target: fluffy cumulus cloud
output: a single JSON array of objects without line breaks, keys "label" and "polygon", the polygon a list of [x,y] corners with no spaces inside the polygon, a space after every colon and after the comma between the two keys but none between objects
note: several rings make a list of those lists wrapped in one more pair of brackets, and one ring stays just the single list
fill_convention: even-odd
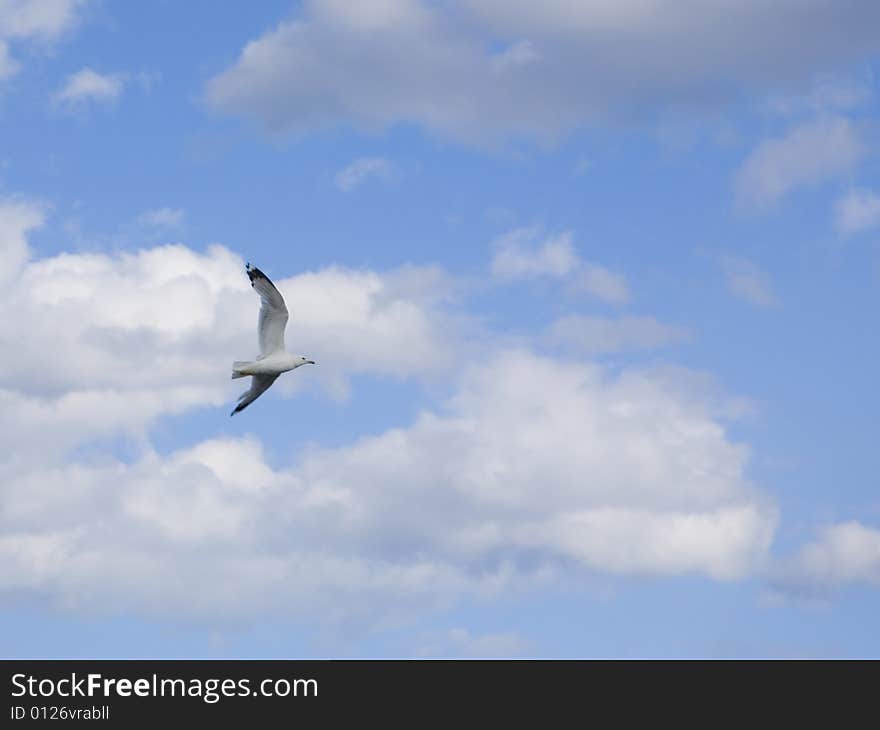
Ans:
[{"label": "fluffy cumulus cloud", "polygon": [[[449,319],[447,278],[437,269],[407,267],[384,273],[331,268],[276,281],[290,304],[297,345],[320,361],[311,383],[366,371],[396,377],[428,376],[440,369],[450,376],[448,393],[407,423],[333,447],[313,445],[287,463],[272,464],[255,438],[214,437],[165,455],[150,447],[149,427],[165,414],[222,403],[230,397],[229,360],[253,351],[256,304],[235,254],[217,245],[199,253],[177,244],[115,255],[63,254],[37,260],[28,254],[26,232],[40,222],[39,214],[18,200],[0,218],[3,240],[14,256],[3,262],[10,276],[0,299],[0,342],[16,356],[0,363],[0,437],[6,458],[0,466],[0,593],[38,596],[68,611],[133,611],[148,616],[222,620],[274,615],[316,620],[380,622],[406,619],[468,598],[492,596],[594,572],[662,576],[696,575],[723,581],[741,579],[763,566],[776,523],[776,507],[747,479],[748,450],[726,432],[727,404],[687,371],[631,369],[612,372],[595,363],[540,355],[486,339],[479,355],[454,368],[444,353],[462,350],[449,339],[466,335]],[[509,643],[458,635],[449,637],[459,652],[489,653]],[[135,455],[124,459],[106,442],[128,433],[141,439]]]},{"label": "fluffy cumulus cloud", "polygon": [[[219,245],[200,253],[178,244],[119,254],[64,254],[42,259],[31,259],[26,232],[42,224],[41,206],[17,198],[0,202],[0,276],[5,285],[0,300],[0,340],[6,350],[17,354],[0,365],[0,394],[5,445],[23,450],[65,448],[84,440],[121,433],[138,434],[159,416],[198,406],[218,406],[230,398],[229,367],[232,359],[252,357],[257,349],[255,332],[258,303],[244,276],[242,259]],[[313,377],[334,395],[344,395],[348,378],[355,373],[375,373],[399,378],[437,373],[448,367],[454,328],[445,313],[444,283],[432,268],[409,268],[382,273],[331,268],[277,281],[294,313],[287,336],[292,345],[327,363]]]},{"label": "fluffy cumulus cloud", "polygon": [[312,448],[298,463],[277,470],[268,465],[256,440],[216,438],[162,458],[150,453],[133,463],[31,465],[5,475],[3,483],[2,589],[43,593],[62,605],[84,609],[124,609],[159,615],[250,617],[266,613],[377,621],[380,616],[448,606],[452,601],[541,584],[576,570],[672,576],[694,573],[725,581],[744,577],[761,565],[774,531],[776,509],[747,483],[745,448],[730,441],[708,405],[688,395],[688,383],[639,371],[613,377],[592,365],[551,360],[523,351],[504,351],[466,374],[453,398],[407,425],[336,448]]},{"label": "fluffy cumulus cloud", "polygon": [[818,0],[808,3],[782,3],[766,0],[732,3],[721,0],[685,4],[671,0],[623,0],[613,3],[558,0],[537,4],[523,0],[464,0],[436,4],[421,0],[370,0],[353,5],[341,0],[308,0],[299,13],[249,42],[233,65],[210,80],[205,97],[214,109],[255,119],[272,132],[302,133],[340,123],[373,130],[397,123],[415,123],[449,137],[483,143],[521,136],[546,140],[584,124],[613,117],[634,117],[678,106],[707,107],[735,99],[744,88],[773,90],[805,84],[817,71],[877,49],[880,38],[880,7],[868,0]]},{"label": "fluffy cumulus cloud", "polygon": [[814,600],[826,599],[835,591],[849,584],[860,584],[880,587],[880,530],[856,521],[829,525],[821,530],[816,539],[804,546],[792,556],[777,562],[771,571],[771,586],[780,596]]},{"label": "fluffy cumulus cloud", "polygon": [[88,104],[108,104],[116,101],[122,93],[125,84],[124,77],[118,74],[103,74],[87,67],[80,70],[70,75],[63,86],[53,95],[53,102],[58,106],[69,109],[80,108]]},{"label": "fluffy cumulus cloud", "polygon": [[824,115],[794,127],[781,136],[763,141],[750,153],[737,174],[735,184],[738,202],[746,206],[765,206],[774,203],[790,192],[800,188],[812,187],[850,172],[862,158],[867,148],[863,142],[855,125],[845,117]]},{"label": "fluffy cumulus cloud", "polygon": [[492,275],[498,280],[507,282],[544,277],[552,277],[566,280],[572,291],[586,293],[594,297],[613,304],[623,304],[630,299],[629,288],[623,276],[606,268],[600,264],[582,259],[573,244],[573,234],[569,231],[541,239],[540,232],[537,228],[519,228],[498,237],[492,244],[493,254],[490,267]]},{"label": "fluffy cumulus cloud", "polygon": [[20,69],[20,63],[12,57],[9,46],[26,42],[47,44],[53,41],[76,25],[83,7],[87,4],[87,0],[0,0],[0,81],[13,75]]}]

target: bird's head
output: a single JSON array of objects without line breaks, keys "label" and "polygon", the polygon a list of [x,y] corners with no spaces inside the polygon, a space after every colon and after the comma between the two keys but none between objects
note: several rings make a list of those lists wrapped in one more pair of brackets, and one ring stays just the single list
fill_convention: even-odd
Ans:
[{"label": "bird's head", "polygon": [[315,364],[314,361],[304,356],[298,356],[297,361],[297,367],[307,364]]}]

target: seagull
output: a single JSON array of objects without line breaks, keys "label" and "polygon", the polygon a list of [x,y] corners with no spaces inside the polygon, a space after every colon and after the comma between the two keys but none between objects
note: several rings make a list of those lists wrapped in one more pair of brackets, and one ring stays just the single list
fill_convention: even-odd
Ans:
[{"label": "seagull", "polygon": [[238,403],[230,415],[240,412],[267,390],[281,374],[307,364],[316,364],[303,356],[290,354],[285,350],[284,332],[289,316],[283,297],[271,281],[263,272],[247,263],[246,271],[252,286],[262,299],[258,322],[258,334],[260,354],[255,361],[234,361],[232,367],[232,379],[252,376],[251,387],[239,397]]}]

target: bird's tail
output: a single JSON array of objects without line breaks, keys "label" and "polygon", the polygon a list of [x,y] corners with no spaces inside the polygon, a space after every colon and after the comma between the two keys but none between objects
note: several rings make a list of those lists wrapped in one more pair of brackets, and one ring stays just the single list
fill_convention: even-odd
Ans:
[{"label": "bird's tail", "polygon": [[243,371],[247,366],[253,363],[250,361],[234,361],[232,365],[232,379],[246,377],[251,374]]}]

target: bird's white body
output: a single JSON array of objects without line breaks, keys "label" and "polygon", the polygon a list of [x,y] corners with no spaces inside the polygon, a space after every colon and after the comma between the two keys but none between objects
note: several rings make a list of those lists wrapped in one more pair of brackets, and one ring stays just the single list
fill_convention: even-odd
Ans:
[{"label": "bird's white body", "polygon": [[301,356],[279,351],[262,358],[253,361],[239,362],[233,363],[233,378],[258,375],[280,375],[310,362]]},{"label": "bird's white body", "polygon": [[281,374],[295,369],[305,364],[314,364],[313,360],[286,352],[284,344],[284,331],[289,317],[287,308],[281,295],[265,274],[248,264],[246,270],[252,286],[259,294],[262,302],[258,322],[258,335],[261,354],[255,361],[234,361],[232,368],[232,379],[252,376],[251,388],[243,394],[231,415],[241,411],[268,389]]}]

